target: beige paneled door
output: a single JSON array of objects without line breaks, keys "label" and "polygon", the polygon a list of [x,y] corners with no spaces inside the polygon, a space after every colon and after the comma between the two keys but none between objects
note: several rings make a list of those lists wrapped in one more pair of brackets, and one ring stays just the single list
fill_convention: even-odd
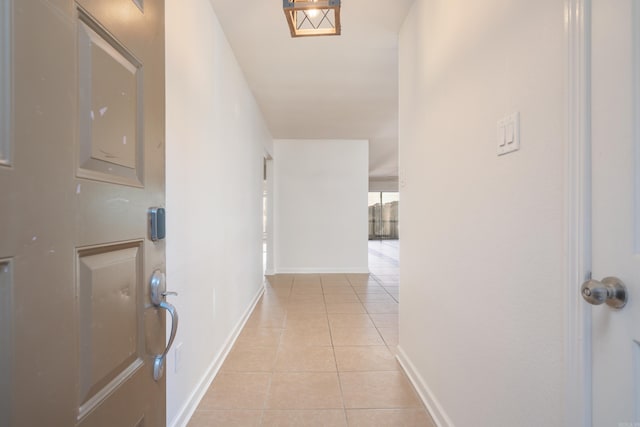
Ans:
[{"label": "beige paneled door", "polygon": [[165,312],[150,302],[149,282],[154,270],[165,271],[165,242],[149,239],[149,208],[164,205],[164,4],[163,0],[1,0],[0,9],[0,185],[0,425],[20,427],[117,426],[160,426],[165,424],[165,380],[153,378],[154,356],[165,348]]},{"label": "beige paneled door", "polygon": [[619,278],[628,288],[628,301],[624,307],[616,309],[605,304],[592,307],[593,387],[593,426],[640,427],[640,114],[640,2],[636,0],[592,0],[592,116],[593,232],[593,280],[612,283],[602,278],[613,276]]}]

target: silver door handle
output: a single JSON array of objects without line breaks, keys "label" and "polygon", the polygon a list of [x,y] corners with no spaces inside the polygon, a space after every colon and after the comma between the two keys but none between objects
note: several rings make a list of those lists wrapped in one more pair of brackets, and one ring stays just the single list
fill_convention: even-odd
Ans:
[{"label": "silver door handle", "polygon": [[166,276],[161,270],[155,270],[150,281],[151,291],[151,301],[154,306],[166,310],[170,315],[172,320],[170,338],[164,350],[161,354],[154,356],[153,376],[155,381],[161,379],[164,373],[164,368],[167,355],[175,338],[177,331],[179,318],[176,308],[171,304],[165,301],[166,295],[178,295],[177,292],[168,292],[165,290],[166,286]]},{"label": "silver door handle", "polygon": [[620,309],[625,306],[628,298],[627,288],[621,280],[615,277],[607,277],[601,280],[603,281],[591,280],[584,282],[581,288],[582,297],[589,303],[593,305],[600,305],[604,303],[613,308]]},{"label": "silver door handle", "polygon": [[176,308],[171,304],[163,301],[157,306],[166,310],[171,315],[172,321],[171,331],[169,340],[164,351],[160,355],[156,355],[154,359],[154,373],[153,371],[154,380],[158,381],[163,376],[166,357],[171,346],[175,338],[177,332],[178,322],[178,314]]}]

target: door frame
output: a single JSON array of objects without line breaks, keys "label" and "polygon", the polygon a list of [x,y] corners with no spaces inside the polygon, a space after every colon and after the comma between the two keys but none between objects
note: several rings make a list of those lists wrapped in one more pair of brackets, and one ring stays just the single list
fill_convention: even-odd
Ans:
[{"label": "door frame", "polygon": [[271,275],[275,274],[274,261],[275,236],[274,211],[274,190],[273,157],[266,149],[264,152],[264,164],[266,168],[265,172],[266,180],[266,186],[267,220],[266,233],[267,237],[266,242],[266,268],[264,274],[267,275]]},{"label": "door frame", "polygon": [[591,193],[592,189],[591,172],[591,17],[592,6],[591,0],[565,0],[566,92],[566,140],[565,157],[566,161],[565,184],[565,236],[566,258],[565,287],[566,308],[565,319],[565,370],[566,426],[592,427],[591,321],[590,307],[583,303],[579,291],[581,284],[590,276],[592,240],[591,231]]}]

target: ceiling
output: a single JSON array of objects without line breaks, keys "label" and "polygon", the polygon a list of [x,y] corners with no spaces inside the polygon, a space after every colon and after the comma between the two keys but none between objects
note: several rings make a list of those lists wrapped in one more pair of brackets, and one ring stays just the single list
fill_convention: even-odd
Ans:
[{"label": "ceiling", "polygon": [[343,0],[341,10],[342,36],[291,38],[282,7],[282,0],[210,0],[268,124],[273,137],[277,139],[366,139],[370,141],[370,177],[398,177],[398,31],[413,0]]}]

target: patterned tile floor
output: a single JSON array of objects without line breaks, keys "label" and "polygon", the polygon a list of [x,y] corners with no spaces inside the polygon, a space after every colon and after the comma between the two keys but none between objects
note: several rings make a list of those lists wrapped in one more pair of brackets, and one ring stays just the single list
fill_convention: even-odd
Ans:
[{"label": "patterned tile floor", "polygon": [[396,361],[394,354],[398,339],[398,307],[399,293],[397,241],[374,241],[369,244],[370,274],[276,275],[267,278],[265,293],[244,328],[219,373],[201,402],[190,423],[189,427],[220,426],[337,426],[407,426],[434,426],[413,388]]}]

